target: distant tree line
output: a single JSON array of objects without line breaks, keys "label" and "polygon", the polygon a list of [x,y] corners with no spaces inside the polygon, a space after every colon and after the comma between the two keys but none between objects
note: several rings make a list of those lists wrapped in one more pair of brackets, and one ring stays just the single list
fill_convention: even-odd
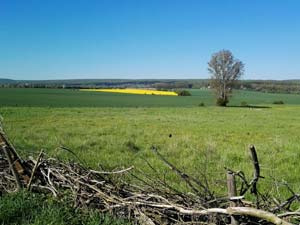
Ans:
[{"label": "distant tree line", "polygon": [[21,88],[152,88],[161,90],[180,89],[200,88],[209,86],[209,82],[206,80],[107,80],[103,81],[99,80],[70,80],[64,81],[65,80],[58,81],[60,80],[54,81],[40,81],[42,82],[34,81],[19,81],[7,83],[1,83],[0,79],[0,87]]},{"label": "distant tree line", "polygon": [[247,81],[249,82],[243,81],[245,82],[242,82],[239,88],[242,89],[252,90],[256,91],[274,93],[283,93],[296,94],[300,94],[300,82],[298,81],[251,81]]},{"label": "distant tree line", "polygon": [[[153,88],[161,90],[189,89],[192,88],[197,89],[201,88],[205,89],[210,88],[210,81],[205,79],[183,80],[103,80],[68,80],[46,81],[39,82],[35,81],[13,81],[8,82],[0,79],[0,87],[3,88],[64,88],[72,89],[85,88]],[[263,92],[278,93],[289,93],[300,94],[300,80],[288,80],[284,81],[264,80],[242,80],[233,84],[233,89],[250,90]]]}]

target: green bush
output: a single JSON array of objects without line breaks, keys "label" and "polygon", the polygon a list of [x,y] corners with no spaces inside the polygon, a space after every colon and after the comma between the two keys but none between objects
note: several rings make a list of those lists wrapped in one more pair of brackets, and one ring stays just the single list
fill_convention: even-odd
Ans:
[{"label": "green bush", "polygon": [[274,104],[283,104],[285,103],[281,100],[277,100],[272,103]]},{"label": "green bush", "polygon": [[240,103],[241,108],[242,107],[248,107],[249,106],[247,102],[243,101]]},{"label": "green bush", "polygon": [[198,106],[200,107],[204,107],[205,105],[205,103],[201,102],[201,104],[200,102]]},{"label": "green bush", "polygon": [[178,95],[179,96],[191,96],[191,93],[189,91],[185,90],[180,90],[176,92]]},{"label": "green bush", "polygon": [[226,99],[220,98],[218,98],[216,103],[218,107],[219,106],[226,106],[228,103],[229,102],[227,98]]}]

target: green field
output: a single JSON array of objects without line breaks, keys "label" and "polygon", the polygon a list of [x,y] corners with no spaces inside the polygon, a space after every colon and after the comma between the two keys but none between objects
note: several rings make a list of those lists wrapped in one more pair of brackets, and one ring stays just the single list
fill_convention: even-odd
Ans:
[{"label": "green field", "polygon": [[[102,93],[83,93],[71,90],[31,89],[0,89],[1,103],[0,113],[3,118],[5,129],[12,141],[23,156],[36,155],[42,148],[51,156],[78,160],[71,154],[56,147],[64,146],[73,150],[83,163],[95,168],[100,164],[107,169],[119,168],[133,165],[154,176],[166,176],[170,182],[185,190],[186,186],[180,183],[179,179],[166,168],[150,150],[152,145],[157,146],[162,154],[184,171],[202,179],[200,174],[205,173],[213,190],[225,195],[225,167],[245,171],[248,176],[252,176],[252,165],[248,155],[248,146],[253,143],[257,148],[262,170],[262,175],[266,177],[260,184],[263,189],[278,194],[289,195],[285,192],[280,192],[283,187],[282,182],[287,180],[296,191],[300,191],[300,166],[299,162],[300,156],[300,119],[299,115],[300,105],[300,95],[271,94],[252,92],[238,92],[231,104],[238,106],[242,100],[257,106],[268,106],[254,108],[232,107],[225,108],[212,106],[213,102],[212,94],[207,91],[192,90],[193,96],[189,97],[173,97],[122,95]],[[147,167],[144,158],[157,168],[156,174]],[[278,106],[270,104],[273,100],[283,100],[287,104]],[[209,107],[198,107],[197,102],[204,102]],[[274,185],[273,179],[277,180],[278,186]]]},{"label": "green field", "polygon": [[[7,88],[0,88],[0,106],[16,106],[65,107],[193,107],[203,103],[208,106],[214,105],[214,96],[211,90],[190,90],[193,96],[178,97],[180,96],[153,96],[145,95],[145,96],[129,94],[106,93],[92,92],[81,92],[77,90],[65,89],[37,89]],[[267,104],[271,104],[275,101],[281,100],[288,104],[300,104],[300,95],[292,94],[275,94],[247,91],[235,91],[230,105],[235,106],[239,106],[244,101],[250,104],[256,105]]]}]

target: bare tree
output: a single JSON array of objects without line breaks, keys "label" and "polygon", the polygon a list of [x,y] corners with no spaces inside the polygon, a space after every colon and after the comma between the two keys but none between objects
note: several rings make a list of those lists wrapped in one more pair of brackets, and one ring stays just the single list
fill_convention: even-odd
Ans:
[{"label": "bare tree", "polygon": [[208,64],[208,70],[211,74],[211,88],[215,90],[217,98],[217,105],[222,106],[226,106],[229,101],[229,98],[232,92],[232,89],[237,80],[241,77],[244,71],[244,64],[239,60],[234,58],[233,54],[228,50],[222,50],[212,55],[211,59]]}]

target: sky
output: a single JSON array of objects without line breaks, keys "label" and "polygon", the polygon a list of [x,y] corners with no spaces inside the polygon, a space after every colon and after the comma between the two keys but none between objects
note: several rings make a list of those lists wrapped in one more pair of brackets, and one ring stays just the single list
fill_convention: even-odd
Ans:
[{"label": "sky", "polygon": [[190,79],[210,78],[206,66],[212,54],[220,50],[225,49],[231,50],[235,57],[244,62],[245,66],[245,73],[242,79],[300,79],[300,0],[294,0],[25,0],[0,0],[0,77],[5,78],[26,80],[49,79],[86,79],[90,78],[107,79]]}]

